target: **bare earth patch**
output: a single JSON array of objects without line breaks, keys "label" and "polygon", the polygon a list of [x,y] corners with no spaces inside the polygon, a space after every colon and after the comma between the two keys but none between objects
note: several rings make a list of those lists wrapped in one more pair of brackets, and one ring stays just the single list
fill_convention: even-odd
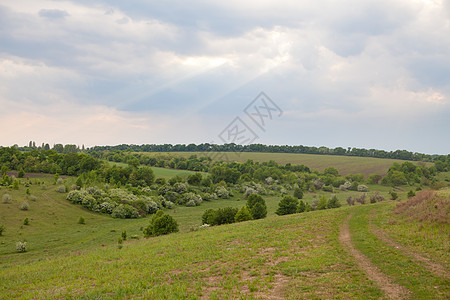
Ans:
[{"label": "bare earth patch", "polygon": [[407,298],[409,291],[404,287],[394,283],[383,273],[364,255],[358,250],[354,246],[351,241],[351,237],[349,227],[349,220],[352,215],[350,214],[342,226],[340,231],[339,238],[340,242],[347,247],[350,252],[355,259],[358,266],[367,273],[369,279],[375,282],[384,293],[387,298],[392,299],[402,299]]}]

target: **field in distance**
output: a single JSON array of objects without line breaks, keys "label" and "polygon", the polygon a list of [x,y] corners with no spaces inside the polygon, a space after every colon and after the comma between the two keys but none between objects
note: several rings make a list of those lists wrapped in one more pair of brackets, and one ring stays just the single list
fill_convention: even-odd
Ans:
[{"label": "field in distance", "polygon": [[[229,152],[171,152],[168,154],[176,155],[188,158],[193,155],[202,156],[208,156],[215,160],[226,160],[231,161],[244,162],[250,159],[257,162],[267,162],[271,160],[283,165],[287,163],[296,164],[302,164],[307,166],[312,170],[316,170],[321,172],[328,167],[334,167],[338,169],[341,175],[361,173],[367,177],[371,174],[385,175],[394,162],[403,163],[405,160],[349,156],[325,155],[308,154],[286,153],[266,153],[244,152],[239,153]],[[164,152],[148,152],[143,154],[151,156],[156,156]],[[428,167],[432,164],[425,163]]]}]

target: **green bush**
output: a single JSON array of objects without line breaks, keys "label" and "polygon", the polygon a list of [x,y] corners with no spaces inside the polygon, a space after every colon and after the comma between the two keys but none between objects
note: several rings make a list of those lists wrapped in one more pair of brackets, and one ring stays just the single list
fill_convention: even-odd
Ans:
[{"label": "green bush", "polygon": [[392,191],[389,192],[389,193],[391,197],[391,200],[396,200],[398,198],[398,194],[396,192]]},{"label": "green bush", "polygon": [[25,218],[23,222],[23,225],[29,225],[29,218]]},{"label": "green bush", "polygon": [[4,231],[6,230],[4,229],[6,229],[4,225],[2,225],[4,224],[0,225],[0,236],[2,236]]},{"label": "green bush", "polygon": [[328,201],[327,208],[337,208],[341,207],[341,204],[338,199],[336,195],[335,195],[330,199]]},{"label": "green bush", "polygon": [[298,204],[298,199],[295,198],[290,196],[285,196],[280,200],[279,205],[279,206],[275,213],[278,215],[284,215],[296,213]]},{"label": "green bush", "polygon": [[80,216],[78,220],[78,224],[85,224],[85,220],[83,216]]},{"label": "green bush", "polygon": [[365,185],[358,185],[357,188],[358,191],[361,192],[368,192],[368,187]]},{"label": "green bush", "polygon": [[144,236],[146,237],[153,236],[157,236],[179,231],[178,224],[175,219],[171,216],[163,213],[160,209],[156,214],[153,215],[148,227],[144,229]]},{"label": "green bush", "polygon": [[215,210],[213,209],[206,209],[202,215],[202,224],[207,224],[211,225],[214,219]]},{"label": "green bush", "polygon": [[124,241],[127,240],[127,232],[126,231],[122,231],[122,232],[121,236]]},{"label": "green bush", "polygon": [[301,188],[296,188],[294,191],[294,197],[298,199],[302,199],[303,197],[303,192]]},{"label": "green bush", "polygon": [[306,211],[306,207],[305,202],[302,201],[304,200],[300,200],[300,201],[297,208],[297,213],[301,213]]},{"label": "green bush", "polygon": [[328,202],[325,196],[322,196],[317,203],[316,208],[318,210],[322,210],[327,208],[328,204]]},{"label": "green bush", "polygon": [[247,205],[254,220],[255,219],[261,219],[266,217],[267,215],[267,209],[266,204],[263,198],[259,195],[255,194],[250,194],[247,200]]},{"label": "green bush", "polygon": [[246,205],[245,205],[236,213],[235,218],[235,222],[239,222],[251,220],[252,218],[252,216]]},{"label": "green bush", "polygon": [[407,194],[407,197],[410,198],[415,196],[416,195],[414,191],[410,190]]},{"label": "green bush", "polygon": [[120,218],[124,219],[129,218],[138,218],[139,216],[137,209],[136,209],[130,205],[126,204],[121,204],[114,208],[114,209],[111,215],[115,218]]}]

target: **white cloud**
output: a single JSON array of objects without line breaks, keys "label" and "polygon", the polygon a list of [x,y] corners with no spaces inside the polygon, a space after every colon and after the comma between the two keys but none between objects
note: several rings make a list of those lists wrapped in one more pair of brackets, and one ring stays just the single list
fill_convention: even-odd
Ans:
[{"label": "white cloud", "polygon": [[[80,120],[74,128],[83,133],[83,138],[91,140],[134,142],[148,142],[147,133],[153,139],[190,139],[189,132],[194,132],[200,142],[210,140],[209,135],[233,117],[262,90],[271,95],[286,112],[285,130],[298,130],[307,125],[303,120],[321,120],[324,124],[313,129],[325,139],[331,138],[330,129],[366,119],[381,118],[388,126],[402,120],[412,128],[421,126],[415,119],[431,119],[449,111],[450,87],[450,6],[447,1],[293,1],[222,1],[162,2],[48,1],[0,1],[0,96],[1,114],[10,122],[18,120],[16,133],[36,130],[58,138],[64,133],[48,130],[61,123],[74,139],[77,131],[70,131],[67,121]],[[181,115],[188,121],[183,126],[184,137],[169,123],[176,124]],[[449,124],[444,121],[436,131],[436,137],[449,130]],[[155,134],[150,120],[145,114],[163,124]],[[415,147],[415,141],[410,143],[398,148]],[[213,124],[205,124],[200,118],[209,119]],[[450,147],[448,142],[435,151]],[[369,124],[362,124],[361,128],[371,129]],[[44,104],[53,109],[42,108]],[[108,128],[114,129],[104,135]]]}]

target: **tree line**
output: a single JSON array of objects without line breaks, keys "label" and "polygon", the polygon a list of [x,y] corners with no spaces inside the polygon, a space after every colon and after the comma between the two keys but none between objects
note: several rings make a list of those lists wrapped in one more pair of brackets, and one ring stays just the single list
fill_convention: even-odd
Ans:
[{"label": "tree line", "polygon": [[308,154],[331,155],[353,156],[364,157],[385,158],[418,161],[427,161],[429,162],[437,160],[445,161],[449,155],[432,155],[404,150],[387,151],[383,150],[349,147],[345,149],[344,147],[329,148],[323,146],[319,147],[299,145],[267,145],[259,144],[241,145],[233,143],[220,145],[216,144],[205,143],[201,144],[178,144],[174,145],[170,144],[154,144],[132,145],[124,144],[113,146],[97,146],[86,149],[90,152],[99,151],[124,150],[136,152],[201,152],[205,153],[210,152],[254,152],[277,153],[295,153]]}]

